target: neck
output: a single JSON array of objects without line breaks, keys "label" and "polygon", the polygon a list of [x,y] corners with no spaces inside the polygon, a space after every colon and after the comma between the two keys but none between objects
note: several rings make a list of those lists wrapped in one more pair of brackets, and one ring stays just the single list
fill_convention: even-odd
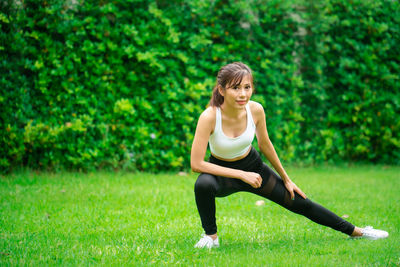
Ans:
[{"label": "neck", "polygon": [[225,101],[220,107],[221,111],[223,111],[226,116],[233,118],[238,118],[239,116],[245,108],[244,106],[242,109],[235,108],[227,105],[226,106]]}]

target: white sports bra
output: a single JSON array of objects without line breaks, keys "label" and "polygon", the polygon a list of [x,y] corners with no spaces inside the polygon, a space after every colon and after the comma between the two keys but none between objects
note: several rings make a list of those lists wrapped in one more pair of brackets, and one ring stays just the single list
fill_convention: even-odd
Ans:
[{"label": "white sports bra", "polygon": [[239,136],[234,138],[228,137],[223,133],[222,126],[221,112],[219,107],[217,107],[216,112],[216,120],[214,132],[210,135],[209,142],[210,149],[212,154],[218,157],[225,159],[232,159],[244,155],[249,149],[254,138],[256,128],[253,119],[249,106],[249,103],[245,106],[247,114],[247,126],[245,131]]}]

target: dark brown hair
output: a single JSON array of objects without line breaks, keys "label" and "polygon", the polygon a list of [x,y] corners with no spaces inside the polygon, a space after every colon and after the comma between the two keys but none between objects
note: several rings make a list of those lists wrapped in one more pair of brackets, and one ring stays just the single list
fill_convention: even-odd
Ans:
[{"label": "dark brown hair", "polygon": [[253,78],[251,70],[247,65],[241,62],[234,62],[221,67],[218,73],[215,87],[213,89],[213,93],[209,105],[213,107],[220,107],[224,101],[224,97],[219,93],[218,86],[221,86],[223,90],[226,90],[228,85],[232,87],[239,85],[242,81],[243,77],[249,75],[252,87],[253,87]]}]

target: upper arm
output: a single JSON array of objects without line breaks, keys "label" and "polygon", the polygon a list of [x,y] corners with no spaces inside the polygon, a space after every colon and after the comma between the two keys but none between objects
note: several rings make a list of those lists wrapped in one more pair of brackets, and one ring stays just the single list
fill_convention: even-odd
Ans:
[{"label": "upper arm", "polygon": [[207,150],[208,141],[211,134],[215,126],[215,111],[211,108],[207,108],[200,116],[197,125],[192,145],[191,154],[191,164],[192,168],[195,167],[196,163],[203,161]]},{"label": "upper arm", "polygon": [[266,123],[265,113],[263,108],[262,105],[256,102],[252,102],[251,108],[252,114],[256,127],[256,135],[259,146],[263,146],[265,144],[269,141],[269,138]]}]

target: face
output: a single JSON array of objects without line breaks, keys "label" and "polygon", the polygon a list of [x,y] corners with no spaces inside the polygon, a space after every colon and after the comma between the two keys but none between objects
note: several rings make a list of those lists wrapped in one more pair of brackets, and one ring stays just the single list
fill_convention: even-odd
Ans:
[{"label": "face", "polygon": [[245,76],[244,76],[240,84],[238,85],[227,85],[225,90],[221,89],[219,90],[222,96],[224,96],[224,101],[223,105],[224,105],[235,108],[244,108],[250,99],[253,91],[251,80],[249,75]]}]

